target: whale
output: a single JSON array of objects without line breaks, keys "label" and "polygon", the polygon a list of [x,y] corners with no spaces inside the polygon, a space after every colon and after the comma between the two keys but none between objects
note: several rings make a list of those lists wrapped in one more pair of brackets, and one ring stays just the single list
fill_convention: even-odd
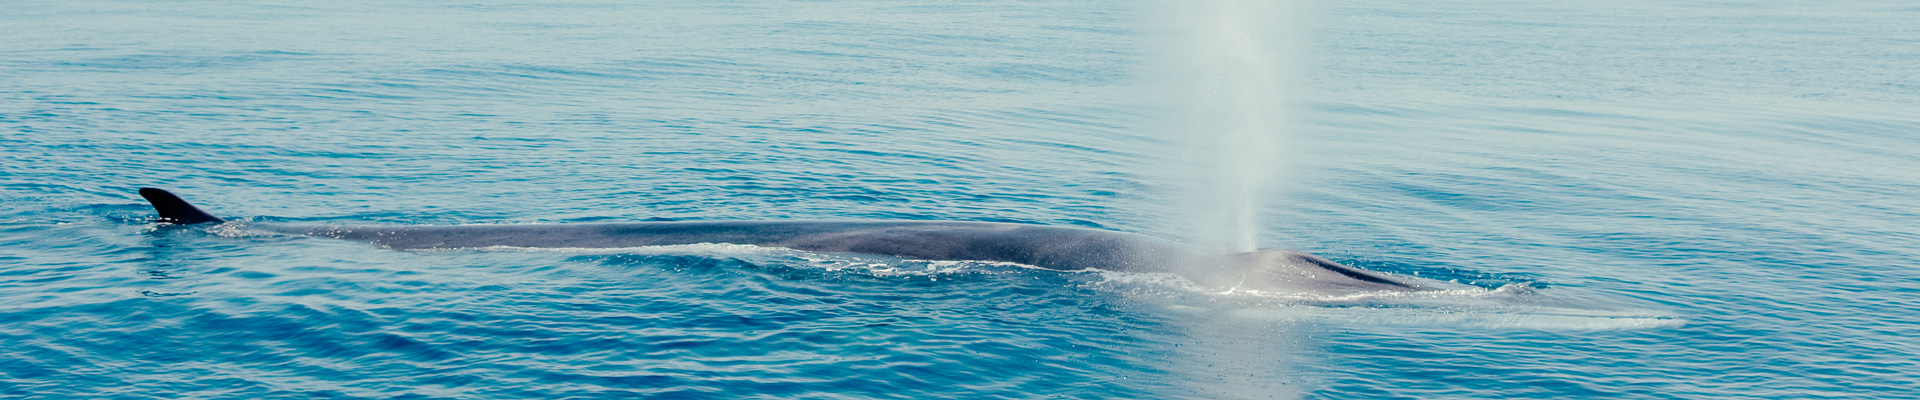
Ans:
[{"label": "whale", "polygon": [[[934,261],[972,261],[1011,263],[1051,270],[1172,273],[1200,286],[1214,289],[1333,294],[1380,291],[1430,290],[1405,278],[1343,265],[1306,252],[1287,249],[1267,249],[1231,254],[1211,254],[1194,246],[1146,235],[1101,229],[995,222],[903,220],[793,221],[661,221],[598,223],[448,225],[432,226],[352,226],[240,223],[244,229],[287,235],[360,241],[395,250],[518,248],[576,248],[597,249],[700,244],[729,244],[784,248],[809,252],[868,254]],[[156,209],[158,223],[183,225],[231,223],[191,204],[169,191],[143,187],[138,193]]]}]

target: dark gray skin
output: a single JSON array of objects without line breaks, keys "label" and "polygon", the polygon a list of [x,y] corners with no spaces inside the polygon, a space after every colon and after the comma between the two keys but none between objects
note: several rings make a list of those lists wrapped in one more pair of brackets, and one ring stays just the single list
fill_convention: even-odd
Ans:
[{"label": "dark gray skin", "polygon": [[[816,252],[873,254],[930,260],[1010,262],[1049,269],[1072,271],[1092,269],[1115,271],[1176,273],[1204,286],[1286,292],[1337,293],[1372,291],[1412,291],[1420,288],[1380,274],[1342,265],[1306,253],[1290,250],[1263,250],[1222,256],[1207,254],[1191,246],[1143,235],[1105,230],[1006,223],[935,221],[696,221],[678,222],[432,226],[300,226],[273,224],[247,224],[248,228],[285,234],[363,241],[393,249],[446,249],[503,247],[538,248],[611,248],[716,243],[777,247]],[[153,203],[163,222],[187,224],[225,222],[160,189],[141,189],[141,194]]]}]

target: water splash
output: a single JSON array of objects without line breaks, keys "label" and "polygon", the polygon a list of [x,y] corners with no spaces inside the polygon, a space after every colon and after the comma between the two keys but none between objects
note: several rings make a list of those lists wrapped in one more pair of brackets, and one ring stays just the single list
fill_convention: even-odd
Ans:
[{"label": "water splash", "polygon": [[1164,24],[1158,45],[1164,97],[1176,113],[1168,130],[1173,140],[1187,146],[1180,158],[1187,167],[1190,218],[1197,226],[1190,231],[1195,243],[1220,251],[1239,252],[1256,250],[1258,207],[1285,165],[1285,135],[1291,122],[1291,103],[1297,102],[1299,77],[1303,74],[1308,47],[1307,30],[1310,9],[1306,0],[1205,0],[1199,1],[1164,2],[1156,16]]}]

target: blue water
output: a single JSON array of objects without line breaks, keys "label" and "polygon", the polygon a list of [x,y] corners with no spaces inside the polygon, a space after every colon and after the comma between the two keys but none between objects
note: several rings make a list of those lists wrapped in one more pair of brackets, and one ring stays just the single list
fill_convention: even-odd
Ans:
[{"label": "blue water", "polygon": [[0,390],[11,398],[1421,398],[1913,398],[1920,379],[1920,92],[1920,8],[1893,2],[1324,1],[1317,5],[1301,127],[1290,135],[1285,180],[1262,201],[1259,245],[1305,249],[1348,264],[1461,285],[1435,296],[1320,298],[1214,293],[1154,274],[1075,272],[717,245],[589,251],[391,251],[359,243],[160,226],[134,189],[165,186],[230,219],[324,224],[440,224],[742,219],[918,219],[1000,221],[1104,228],[1186,240],[1181,173],[1148,75],[1153,7],[1137,2],[660,1],[656,2],[170,2],[12,0],[0,5]]}]

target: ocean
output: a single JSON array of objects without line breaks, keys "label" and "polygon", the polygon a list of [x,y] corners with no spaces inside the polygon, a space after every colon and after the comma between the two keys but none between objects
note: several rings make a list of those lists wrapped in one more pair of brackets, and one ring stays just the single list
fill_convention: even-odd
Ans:
[{"label": "ocean", "polygon": [[1167,274],[1045,270],[999,263],[932,261],[719,244],[623,249],[390,250],[363,243],[251,233],[241,228],[161,225],[135,190],[160,186],[234,221],[337,225],[505,224],[685,220],[946,220],[1010,222],[1109,229],[1197,243],[1195,187],[1209,181],[1166,108],[1185,101],[1166,95],[1166,10],[1180,2],[820,0],[816,1],[243,2],[11,0],[0,11],[0,398],[356,398],[1303,398],[1308,399],[1587,398],[1920,399],[1920,134],[1920,7],[1900,2],[1384,0],[1288,2],[1299,48],[1275,53],[1298,67],[1284,97],[1280,149],[1258,165],[1271,179],[1252,193],[1251,241],[1449,287],[1418,295],[1316,296],[1215,291]]}]

